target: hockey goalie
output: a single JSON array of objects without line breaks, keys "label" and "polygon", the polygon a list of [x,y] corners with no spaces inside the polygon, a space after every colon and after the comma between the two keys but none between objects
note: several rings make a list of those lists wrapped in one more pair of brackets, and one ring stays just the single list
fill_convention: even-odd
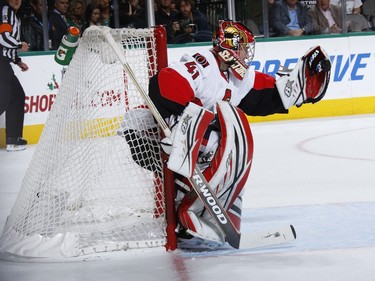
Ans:
[{"label": "hockey goalie", "polygon": [[176,210],[178,222],[179,247],[192,247],[215,248],[225,245],[226,235],[213,219],[191,185],[190,180],[196,168],[200,170],[235,228],[239,231],[241,223],[241,205],[244,187],[250,172],[253,154],[253,141],[250,127],[245,115],[256,116],[265,116],[277,113],[288,113],[288,109],[293,106],[299,107],[304,103],[314,103],[324,98],[329,82],[331,65],[328,56],[320,46],[314,47],[301,57],[293,70],[283,72],[278,79],[263,73],[249,69],[254,56],[255,40],[250,30],[240,23],[227,20],[219,22],[219,26],[213,36],[213,48],[190,54],[184,54],[179,62],[174,62],[151,78],[149,85],[149,95],[161,116],[165,119],[171,131],[171,135],[161,141],[161,147],[169,156],[166,166],[175,173]]}]

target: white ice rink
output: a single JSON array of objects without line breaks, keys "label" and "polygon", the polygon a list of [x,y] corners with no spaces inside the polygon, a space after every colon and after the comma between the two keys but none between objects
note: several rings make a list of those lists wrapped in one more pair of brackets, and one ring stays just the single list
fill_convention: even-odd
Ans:
[{"label": "white ice rink", "polygon": [[[61,263],[0,261],[0,281],[31,281],[78,280],[82,281],[143,280],[217,281],[221,280],[236,281],[371,281],[375,279],[375,115],[358,115],[346,117],[258,123],[252,125],[255,146],[253,165],[245,196],[242,232],[293,223],[297,232],[297,241],[281,246],[256,250],[230,250],[194,253],[179,251],[168,253],[163,250],[140,250],[101,256],[93,256],[83,261],[73,261]],[[26,169],[34,151],[31,145],[26,151],[9,153],[0,149],[0,228],[1,230],[14,202]]]}]

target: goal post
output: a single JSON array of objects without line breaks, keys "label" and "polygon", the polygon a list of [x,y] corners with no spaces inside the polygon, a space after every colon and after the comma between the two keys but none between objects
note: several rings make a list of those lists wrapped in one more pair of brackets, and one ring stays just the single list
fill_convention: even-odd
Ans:
[{"label": "goal post", "polygon": [[[49,115],[44,129],[22,183],[21,188],[4,228],[0,241],[0,253],[28,257],[58,258],[63,257],[72,257],[96,253],[140,248],[161,247],[171,250],[176,249],[175,219],[173,181],[166,173],[159,144],[161,133],[136,86],[104,37],[99,27],[86,29],[71,62],[64,75],[62,83]],[[167,46],[164,26],[144,29],[111,29],[110,33],[122,51],[139,84],[146,90],[150,78],[161,68],[167,66]]]}]

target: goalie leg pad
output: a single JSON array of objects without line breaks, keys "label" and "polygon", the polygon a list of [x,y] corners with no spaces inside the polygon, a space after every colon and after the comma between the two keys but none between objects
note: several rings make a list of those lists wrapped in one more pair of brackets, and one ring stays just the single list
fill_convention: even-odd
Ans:
[{"label": "goalie leg pad", "polygon": [[184,220],[185,224],[188,224],[189,228],[186,228],[186,232],[190,235],[197,237],[203,240],[210,241],[218,244],[219,245],[224,245],[225,241],[225,237],[217,227],[212,223],[202,218],[197,216],[194,212],[190,211],[185,211],[187,212],[180,213],[179,219]]},{"label": "goalie leg pad", "polygon": [[205,131],[210,123],[215,117],[213,113],[193,103],[190,103],[185,109],[177,125],[177,127],[173,133],[172,146],[171,151],[167,165],[169,169],[179,174],[189,178],[191,177],[195,168],[199,153],[199,149],[203,139]]},{"label": "goalie leg pad", "polygon": [[241,110],[226,102],[222,101],[217,103],[217,109],[219,120],[221,133],[220,144],[210,166],[203,172],[203,174],[216,194],[221,204],[231,218],[236,228],[240,230],[241,212],[242,207],[241,200],[244,187],[249,175],[251,167],[253,155],[253,139],[249,123],[246,116]]},{"label": "goalie leg pad", "polygon": [[179,206],[177,214],[178,214],[178,219],[181,226],[180,231],[178,235],[178,242],[180,248],[211,248],[209,249],[220,247],[225,244],[225,238],[222,232],[218,228],[218,227],[208,220],[198,215],[189,209],[194,203],[200,203],[198,197],[194,191],[190,191],[184,198]]},{"label": "goalie leg pad", "polygon": [[310,49],[297,63],[296,67],[290,72],[286,73],[276,81],[276,85],[285,109],[288,109],[294,105],[300,106],[304,103],[313,103],[317,102],[323,98],[326,92],[330,78],[331,63],[327,54],[319,45]]},{"label": "goalie leg pad", "polygon": [[[253,152],[253,139],[248,121],[244,113],[237,108],[226,102],[218,102],[217,107],[218,116],[220,127],[220,142],[210,166],[203,173],[208,182],[224,209],[228,214],[237,229],[240,230],[243,189],[247,180],[251,167]],[[212,222],[211,216],[193,190],[185,195],[178,209],[178,217],[181,224],[187,231],[190,234],[201,239],[212,241],[217,241],[217,237],[213,233],[217,233],[218,229]],[[213,227],[211,231],[206,230],[209,227]],[[199,220],[198,227],[195,217]],[[196,215],[192,220],[192,213]]]}]

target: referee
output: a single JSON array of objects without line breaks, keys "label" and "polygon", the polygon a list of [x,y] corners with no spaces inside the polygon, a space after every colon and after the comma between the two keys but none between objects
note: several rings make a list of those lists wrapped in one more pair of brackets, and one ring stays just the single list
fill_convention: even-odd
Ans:
[{"label": "referee", "polygon": [[21,85],[12,68],[11,63],[17,64],[23,72],[29,69],[27,64],[22,61],[18,54],[18,50],[28,51],[28,43],[20,41],[21,21],[16,14],[21,5],[22,0],[7,0],[7,3],[1,5],[0,38],[0,115],[6,112],[6,142],[8,151],[14,151],[26,149],[27,141],[22,138],[24,118],[25,94]]}]

